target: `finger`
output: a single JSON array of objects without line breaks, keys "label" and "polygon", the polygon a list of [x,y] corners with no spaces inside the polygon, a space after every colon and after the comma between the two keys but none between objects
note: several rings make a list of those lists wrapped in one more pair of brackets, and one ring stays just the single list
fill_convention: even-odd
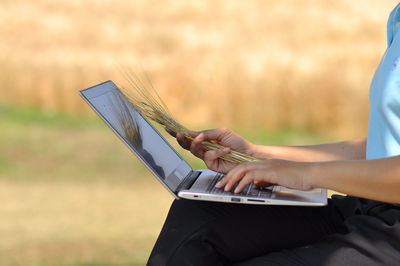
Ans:
[{"label": "finger", "polygon": [[183,148],[188,150],[190,149],[191,141],[186,138],[182,133],[177,133],[177,136],[176,137],[178,142]]},{"label": "finger", "polygon": [[201,132],[194,131],[190,131],[188,132],[189,136],[190,136],[194,138],[198,136]]},{"label": "finger", "polygon": [[204,140],[207,141],[216,140],[214,141],[220,142],[226,135],[230,133],[230,132],[228,129],[220,128],[217,129],[213,129],[201,131],[201,132],[204,136]]},{"label": "finger", "polygon": [[228,172],[220,181],[216,183],[215,187],[220,189],[224,188],[226,184],[227,184],[229,180],[232,176],[232,172],[235,168],[239,167],[237,166],[235,167]]},{"label": "finger", "polygon": [[222,148],[224,149],[211,150],[204,153],[204,160],[207,165],[211,165],[215,162],[214,161],[223,156],[229,153],[230,151],[230,149],[228,148]]},{"label": "finger", "polygon": [[228,181],[225,186],[224,190],[227,191],[231,191],[235,184],[236,184],[246,175],[247,171],[248,171],[246,167],[240,167],[239,169],[231,174],[232,173],[229,173],[230,177]]},{"label": "finger", "polygon": [[246,174],[240,181],[234,191],[234,193],[241,193],[246,186],[250,184],[253,180],[252,176],[248,174]]},{"label": "finger", "polygon": [[217,188],[222,188],[226,186],[226,185],[233,176],[235,176],[235,173],[239,171],[240,171],[241,168],[244,167],[244,164],[239,164],[229,171],[215,186]]},{"label": "finger", "polygon": [[245,187],[249,184],[253,182],[253,183],[257,183],[261,184],[262,183],[266,184],[269,182],[267,181],[262,180],[263,176],[265,179],[265,173],[262,169],[262,164],[257,162],[253,162],[255,163],[249,163],[247,169],[245,169],[244,176],[237,182],[239,182],[236,187],[234,193],[238,193],[242,192]]},{"label": "finger", "polygon": [[203,134],[201,133],[196,137],[194,138],[190,146],[190,151],[195,155],[200,158],[203,158],[204,154],[204,151],[201,145],[201,144],[203,140]]},{"label": "finger", "polygon": [[225,179],[226,176],[224,176],[220,181],[215,184],[215,187],[221,189],[224,187],[227,181],[226,177]]}]

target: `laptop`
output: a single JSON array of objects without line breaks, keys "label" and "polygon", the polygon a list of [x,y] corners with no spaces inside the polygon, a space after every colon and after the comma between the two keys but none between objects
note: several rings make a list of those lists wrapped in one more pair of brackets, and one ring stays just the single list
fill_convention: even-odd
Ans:
[{"label": "laptop", "polygon": [[252,184],[248,185],[241,194],[226,192],[222,189],[216,189],[215,185],[224,175],[207,169],[193,170],[190,166],[146,118],[141,115],[121,92],[119,88],[111,81],[108,81],[80,91],[81,96],[149,170],[176,199],[185,198],[183,199],[223,202],[242,204],[281,205],[304,206],[322,206],[327,204],[327,189],[316,189],[309,191],[300,191],[278,186],[260,188]]}]

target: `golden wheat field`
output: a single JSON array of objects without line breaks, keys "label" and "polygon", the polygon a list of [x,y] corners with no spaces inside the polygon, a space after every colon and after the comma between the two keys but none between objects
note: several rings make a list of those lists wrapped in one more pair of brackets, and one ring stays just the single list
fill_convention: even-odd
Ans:
[{"label": "golden wheat field", "polygon": [[[398,1],[392,0],[274,0],[203,0],[168,1],[140,0],[59,0],[0,0],[0,265],[49,266],[106,266],[144,265],[173,199],[146,171],[105,125],[94,116],[77,94],[79,90],[110,79],[126,87],[120,68],[147,73],[176,119],[192,129],[214,126],[234,127],[254,141],[273,144],[302,144],[364,136],[368,117],[368,89],[372,76],[386,47],[386,21],[390,11]],[[196,167],[204,166],[184,152],[185,157]]]},{"label": "golden wheat field", "polygon": [[271,0],[233,1],[226,0],[190,1],[115,0],[57,1],[1,0],[0,5],[0,83],[1,101],[39,106],[46,110],[65,110],[73,112],[90,112],[77,96],[76,91],[104,80],[112,79],[123,85],[123,80],[118,70],[118,66],[148,73],[175,115],[189,125],[210,124],[232,126],[260,127],[269,129],[286,128],[303,128],[309,130],[326,130],[344,133],[363,134],[367,123],[368,89],[374,70],[384,52],[387,15],[398,1],[392,0],[308,0],[304,1],[288,0],[275,1]]}]

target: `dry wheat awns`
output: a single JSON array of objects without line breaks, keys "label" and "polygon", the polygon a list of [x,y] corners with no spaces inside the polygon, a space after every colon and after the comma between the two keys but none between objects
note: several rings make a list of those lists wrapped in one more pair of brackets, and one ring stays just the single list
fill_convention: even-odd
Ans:
[{"label": "dry wheat awns", "polygon": [[[174,119],[170,113],[167,107],[151,83],[149,78],[146,75],[144,80],[140,78],[135,74],[124,70],[123,74],[129,83],[131,88],[122,88],[122,92],[141,115],[161,125],[168,130],[177,133],[182,133],[187,139],[192,140],[193,138],[188,134],[189,130]],[[223,159],[227,161],[239,164],[245,162],[258,161],[258,159],[236,151],[232,151],[228,154],[221,157]],[[205,150],[214,150],[224,148],[222,145],[207,141],[203,141],[202,145]]]}]

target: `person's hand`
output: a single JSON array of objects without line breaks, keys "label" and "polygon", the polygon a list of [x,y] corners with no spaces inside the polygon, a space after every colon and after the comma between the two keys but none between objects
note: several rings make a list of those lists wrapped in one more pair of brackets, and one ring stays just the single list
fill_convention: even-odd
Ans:
[{"label": "person's hand", "polygon": [[222,189],[222,188],[226,191],[230,191],[237,185],[234,191],[236,193],[240,193],[248,184],[253,183],[260,186],[268,184],[280,185],[289,188],[301,190],[311,190],[313,188],[309,179],[312,163],[299,162],[276,159],[271,159],[262,161],[245,163],[238,165],[229,172],[221,181],[216,184],[216,187]]},{"label": "person's hand", "polygon": [[[188,140],[184,135],[180,133],[176,134],[177,142],[184,148],[191,151],[196,156],[203,160],[209,169],[223,173],[225,173],[234,168],[237,164],[229,162],[220,158],[233,150],[249,155],[252,155],[253,151],[253,144],[243,138],[235,133],[227,129],[213,129],[197,132],[189,132],[190,136],[194,138],[193,141]],[[220,149],[216,150],[206,151],[201,144],[203,141],[207,141],[217,143],[227,148]]]}]

